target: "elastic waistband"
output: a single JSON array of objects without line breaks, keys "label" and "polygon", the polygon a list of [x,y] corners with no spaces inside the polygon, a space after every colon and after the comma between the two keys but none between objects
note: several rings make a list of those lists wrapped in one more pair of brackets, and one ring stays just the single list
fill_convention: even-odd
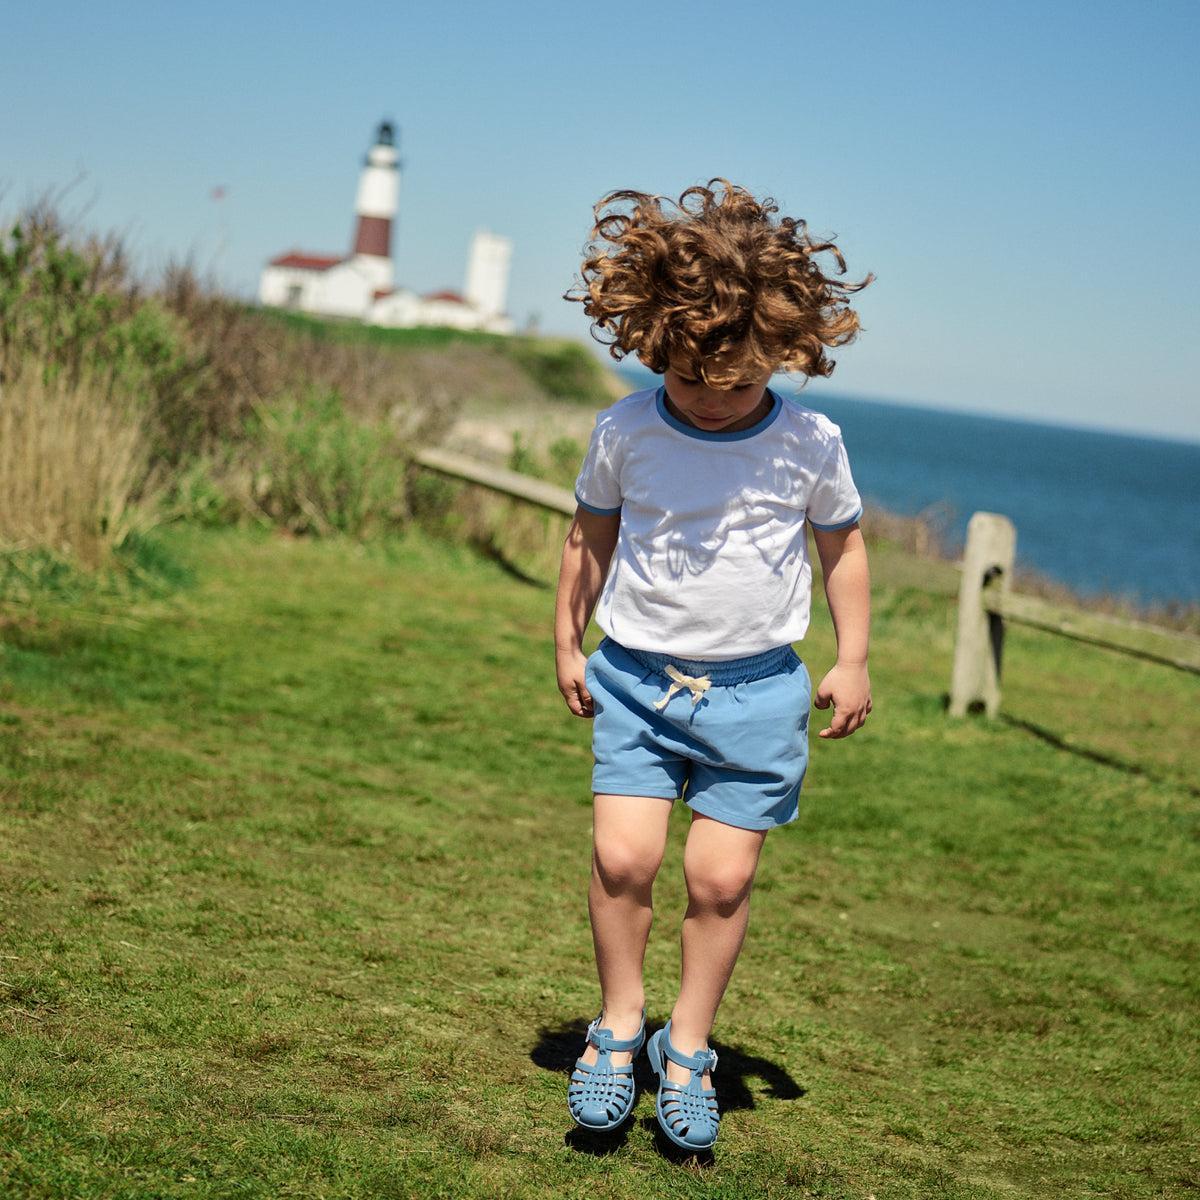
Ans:
[{"label": "elastic waistband", "polygon": [[668,664],[685,674],[695,677],[707,676],[714,686],[727,686],[759,680],[779,673],[797,658],[790,644],[756,655],[737,659],[716,661],[691,660],[670,655],[621,646],[622,650],[646,669],[664,675]]}]

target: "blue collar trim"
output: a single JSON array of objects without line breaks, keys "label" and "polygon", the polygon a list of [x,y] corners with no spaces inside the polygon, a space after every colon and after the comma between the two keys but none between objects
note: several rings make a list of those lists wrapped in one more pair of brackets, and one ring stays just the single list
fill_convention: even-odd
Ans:
[{"label": "blue collar trim", "polygon": [[702,430],[678,419],[670,413],[666,405],[665,386],[659,385],[656,396],[656,407],[663,420],[674,430],[687,436],[705,441],[720,442],[745,440],[758,434],[772,424],[781,415],[783,403],[780,397],[770,389],[766,390],[772,401],[771,408],[761,421],[743,430],[731,432]]}]

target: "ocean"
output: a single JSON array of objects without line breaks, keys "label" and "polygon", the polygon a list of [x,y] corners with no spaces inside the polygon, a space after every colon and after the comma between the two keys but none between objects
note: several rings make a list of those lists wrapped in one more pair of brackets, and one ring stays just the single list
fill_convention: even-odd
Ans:
[{"label": "ocean", "polygon": [[[969,517],[978,510],[1008,515],[1017,529],[1017,567],[1063,584],[1080,596],[1111,595],[1144,605],[1200,605],[1200,445],[830,395],[814,387],[798,396],[799,402],[825,413],[841,427],[854,476],[866,503],[901,516],[929,515],[946,534],[953,551],[961,547]],[[620,372],[635,387],[653,386],[658,378],[643,370],[622,368]],[[794,396],[794,387],[782,386],[783,395]]]}]

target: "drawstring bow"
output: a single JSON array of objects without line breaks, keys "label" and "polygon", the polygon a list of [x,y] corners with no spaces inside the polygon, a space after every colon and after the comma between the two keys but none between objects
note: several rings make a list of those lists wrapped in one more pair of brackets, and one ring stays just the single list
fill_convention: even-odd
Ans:
[{"label": "drawstring bow", "polygon": [[691,692],[692,702],[693,707],[698,703],[705,693],[711,686],[711,679],[707,674],[699,677],[690,676],[680,671],[672,665],[667,665],[664,672],[672,681],[664,698],[654,703],[655,709],[661,711],[676,693],[685,689]]}]

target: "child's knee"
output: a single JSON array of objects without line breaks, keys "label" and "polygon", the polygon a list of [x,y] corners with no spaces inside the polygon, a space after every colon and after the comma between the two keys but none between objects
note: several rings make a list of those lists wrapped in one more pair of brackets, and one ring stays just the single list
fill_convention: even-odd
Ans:
[{"label": "child's knee", "polygon": [[631,887],[644,887],[652,883],[660,867],[663,855],[663,847],[640,839],[625,837],[610,837],[596,840],[593,850],[593,867],[596,875],[608,890],[621,890]]},{"label": "child's knee", "polygon": [[728,916],[737,911],[749,898],[756,872],[756,861],[743,861],[735,856],[727,860],[707,861],[701,864],[689,864],[685,872],[688,896],[691,904]]}]

